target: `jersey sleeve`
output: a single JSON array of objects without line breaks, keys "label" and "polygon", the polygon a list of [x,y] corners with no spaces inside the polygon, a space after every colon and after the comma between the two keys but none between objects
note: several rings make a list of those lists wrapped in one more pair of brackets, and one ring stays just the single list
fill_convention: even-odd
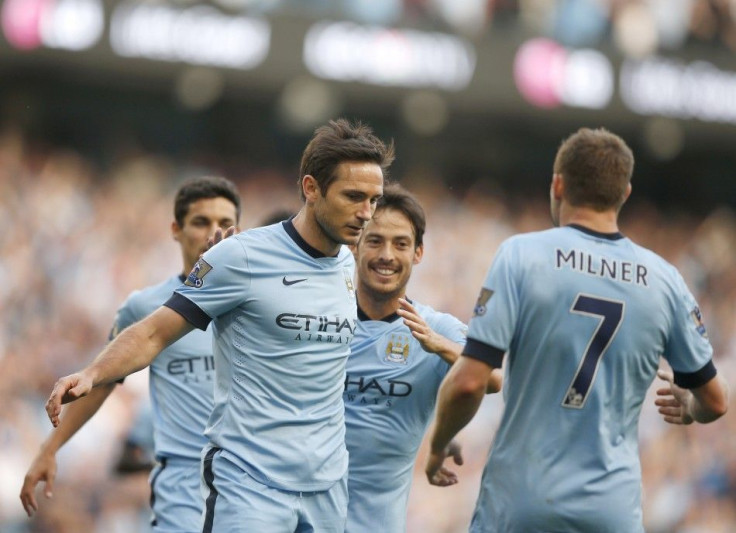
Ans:
[{"label": "jersey sleeve", "polygon": [[500,369],[504,352],[508,349],[517,325],[519,304],[519,290],[514,263],[514,247],[511,241],[505,241],[498,250],[483,284],[469,324],[468,339],[463,354],[483,361]]},{"label": "jersey sleeve", "polygon": [[[446,338],[464,347],[467,341],[467,336],[468,328],[464,323],[452,315],[445,313],[438,313],[435,319],[435,323],[431,325],[433,330]],[[450,368],[450,364],[440,357],[436,357],[435,363],[441,376],[444,376]]]},{"label": "jersey sleeve", "polygon": [[137,291],[130,295],[118,309],[112,327],[108,336],[108,341],[112,341],[119,333],[129,326],[140,320],[141,318],[135,310],[135,298]]},{"label": "jersey sleeve", "polygon": [[[110,342],[114,340],[124,329],[137,322],[141,319],[141,312],[136,310],[136,297],[139,293],[139,291],[134,291],[118,309],[110,332],[108,336],[108,341]],[[124,382],[125,378],[124,376],[115,383],[121,384]]]},{"label": "jersey sleeve", "polygon": [[222,241],[209,250],[199,259],[183,284],[175,290],[174,296],[165,304],[181,314],[200,329],[206,329],[208,320],[215,318],[233,309],[242,303],[247,296],[251,278],[248,266],[246,250],[241,240],[236,237],[231,237]]},{"label": "jersey sleeve", "polygon": [[686,388],[694,388],[702,385],[714,377],[716,372],[712,362],[713,350],[711,346],[698,304],[679,274],[675,274],[675,280],[672,298],[672,320],[664,355],[674,372],[676,384]]},{"label": "jersey sleeve", "polygon": [[432,328],[438,333],[450,340],[464,346],[467,341],[468,328],[464,323],[452,315],[445,313],[441,313],[438,316],[437,322]]}]

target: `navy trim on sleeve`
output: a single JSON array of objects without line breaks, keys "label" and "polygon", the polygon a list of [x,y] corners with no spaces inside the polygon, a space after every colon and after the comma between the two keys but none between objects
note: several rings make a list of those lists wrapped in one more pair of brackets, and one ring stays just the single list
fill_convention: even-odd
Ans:
[{"label": "navy trim on sleeve", "polygon": [[180,294],[175,292],[163,305],[170,308],[180,314],[189,322],[200,330],[206,330],[211,320],[209,316],[190,300]]},{"label": "navy trim on sleeve", "polygon": [[479,341],[469,338],[468,338],[461,355],[470,357],[481,361],[494,368],[501,368],[505,352],[505,351]]},{"label": "navy trim on sleeve", "polygon": [[691,389],[699,387],[705,384],[717,375],[717,371],[712,360],[711,360],[699,370],[692,373],[686,373],[674,372],[674,383],[682,388]]}]

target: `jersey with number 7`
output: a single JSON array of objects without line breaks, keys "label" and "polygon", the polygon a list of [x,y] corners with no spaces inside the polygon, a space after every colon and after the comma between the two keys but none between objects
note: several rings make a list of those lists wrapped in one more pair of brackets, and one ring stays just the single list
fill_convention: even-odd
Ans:
[{"label": "jersey with number 7", "polygon": [[687,389],[702,385],[715,375],[711,349],[696,302],[677,270],[663,259],[620,234],[599,234],[575,225],[512,237],[502,244],[489,271],[469,327],[466,355],[488,353],[489,347],[508,353],[504,392],[506,407],[485,471],[471,530],[477,532],[643,532],[641,509],[641,474],[638,447],[638,420],[646,392],[654,378],[662,355],[674,370],[676,382]]}]

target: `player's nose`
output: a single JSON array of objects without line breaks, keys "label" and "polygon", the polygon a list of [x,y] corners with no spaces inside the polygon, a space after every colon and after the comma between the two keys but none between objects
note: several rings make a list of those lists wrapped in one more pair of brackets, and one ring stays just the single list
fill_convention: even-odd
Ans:
[{"label": "player's nose", "polygon": [[371,203],[370,199],[366,199],[365,201],[361,203],[358,209],[357,216],[364,226],[371,218],[373,214],[374,208],[374,204]]}]

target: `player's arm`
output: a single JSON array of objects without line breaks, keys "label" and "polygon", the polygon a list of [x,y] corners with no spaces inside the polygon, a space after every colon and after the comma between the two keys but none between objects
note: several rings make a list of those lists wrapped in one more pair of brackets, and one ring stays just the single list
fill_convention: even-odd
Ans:
[{"label": "player's arm", "polygon": [[718,374],[701,386],[690,389],[682,388],[674,383],[673,373],[667,370],[658,370],[658,376],[667,383],[667,387],[659,388],[656,392],[658,397],[655,401],[659,412],[667,423],[679,425],[687,425],[694,422],[707,423],[715,421],[727,412],[729,400],[729,389],[725,380]]},{"label": "player's arm", "polygon": [[[403,319],[406,325],[425,351],[436,354],[452,366],[459,358],[463,349],[463,345],[457,343],[436,332],[428,325],[410,302],[404,298],[399,298],[400,309],[396,311]],[[495,393],[500,391],[502,387],[503,375],[501,369],[494,369],[489,375],[485,393]]]},{"label": "player's arm", "polygon": [[180,314],[166,306],[162,306],[144,319],[125,329],[86,367],[82,371],[62,378],[57,381],[46,404],[46,411],[53,425],[58,427],[61,405],[75,400],[88,394],[94,387],[116,381],[149,365],[161,350],[192,330],[193,326]]},{"label": "player's arm", "polygon": [[42,444],[32,462],[25,476],[20,495],[21,502],[28,516],[31,517],[38,509],[38,503],[35,496],[35,489],[39,482],[45,481],[44,493],[47,498],[51,498],[57,469],[55,456],[58,451],[98,410],[115,387],[114,383],[95,388],[85,397],[67,408],[59,424]]},{"label": "player's arm", "polygon": [[430,452],[425,471],[430,484],[442,486],[454,483],[456,479],[455,474],[443,467],[444,460],[447,456],[447,447],[456,434],[469,423],[477,411],[485,393],[492,369],[487,363],[470,357],[461,357],[452,367],[443,381],[438,393],[437,408],[434,427],[430,441]]}]

